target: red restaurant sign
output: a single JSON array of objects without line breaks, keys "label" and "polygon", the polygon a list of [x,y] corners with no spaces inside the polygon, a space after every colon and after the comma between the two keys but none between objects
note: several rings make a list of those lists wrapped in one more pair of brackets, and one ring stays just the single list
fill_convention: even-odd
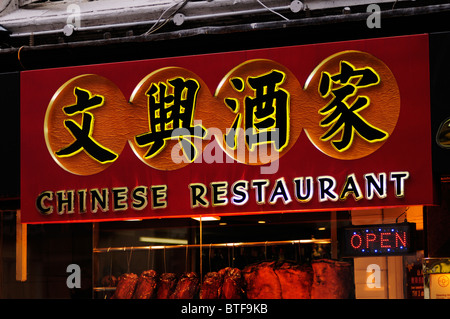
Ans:
[{"label": "red restaurant sign", "polygon": [[21,201],[22,223],[84,222],[141,218],[182,217],[235,214],[329,210],[384,206],[424,205],[433,203],[431,159],[428,47],[428,36],[421,35],[235,52],[21,72]]}]

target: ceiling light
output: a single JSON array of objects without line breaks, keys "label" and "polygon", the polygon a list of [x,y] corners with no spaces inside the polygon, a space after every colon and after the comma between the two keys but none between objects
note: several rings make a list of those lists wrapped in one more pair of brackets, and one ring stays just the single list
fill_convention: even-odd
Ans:
[{"label": "ceiling light", "polygon": [[220,220],[220,217],[218,216],[206,216],[202,217],[191,217],[194,219],[198,221],[202,220],[201,221],[203,222],[204,221],[215,221]]},{"label": "ceiling light", "polygon": [[160,243],[169,244],[177,244],[184,245],[188,244],[188,240],[182,239],[169,238],[149,237],[141,236],[143,237],[139,237],[139,240],[142,242]]}]

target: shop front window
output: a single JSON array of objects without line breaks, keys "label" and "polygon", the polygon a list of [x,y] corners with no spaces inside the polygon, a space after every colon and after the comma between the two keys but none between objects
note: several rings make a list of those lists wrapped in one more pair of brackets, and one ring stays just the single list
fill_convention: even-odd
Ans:
[{"label": "shop front window", "polygon": [[[301,213],[252,215],[223,217],[208,222],[191,219],[150,220],[135,222],[114,222],[97,224],[94,231],[94,298],[224,299],[229,298],[271,299],[354,298],[354,286],[351,260],[339,260],[339,252],[335,244],[338,228],[349,224],[348,212],[322,213]],[[147,287],[143,288],[145,280]]]}]

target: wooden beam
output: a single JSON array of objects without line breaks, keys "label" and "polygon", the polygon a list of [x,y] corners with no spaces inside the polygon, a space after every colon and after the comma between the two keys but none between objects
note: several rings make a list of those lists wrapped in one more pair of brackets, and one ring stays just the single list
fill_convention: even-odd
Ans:
[{"label": "wooden beam", "polygon": [[17,210],[16,217],[16,280],[23,282],[27,280],[27,224],[21,224],[21,214],[20,210]]}]

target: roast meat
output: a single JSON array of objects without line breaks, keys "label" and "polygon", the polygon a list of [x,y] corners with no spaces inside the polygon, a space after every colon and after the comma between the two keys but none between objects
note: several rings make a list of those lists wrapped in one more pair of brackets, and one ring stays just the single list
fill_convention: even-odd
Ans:
[{"label": "roast meat", "polygon": [[125,273],[120,276],[118,280],[117,286],[114,294],[112,298],[117,299],[131,299],[133,295],[138,281],[138,277],[136,274],[132,273]]},{"label": "roast meat", "polygon": [[244,277],[247,295],[247,299],[281,299],[282,294],[280,282],[274,270],[275,262],[262,262],[247,266],[242,270]]},{"label": "roast meat", "polygon": [[200,299],[219,299],[221,294],[223,280],[223,276],[224,275],[219,272],[208,272],[204,277],[200,290],[200,294],[199,295]]},{"label": "roast meat", "polygon": [[174,292],[170,297],[172,299],[193,299],[197,293],[199,288],[199,279],[198,275],[194,272],[187,272],[182,274],[178,282]]},{"label": "roast meat", "polygon": [[311,289],[313,277],[313,272],[311,267],[304,265],[300,265],[288,262],[285,262],[280,265],[274,269],[280,283],[281,289],[281,299],[311,299]]},{"label": "roast meat", "polygon": [[142,272],[138,279],[137,285],[133,297],[135,299],[150,299],[155,297],[158,281],[158,276],[155,270],[148,270],[143,272]]},{"label": "roast meat", "polygon": [[163,273],[160,278],[160,279],[157,290],[156,297],[158,299],[169,299],[175,290],[177,283],[178,279],[176,274],[172,273]]},{"label": "roast meat", "polygon": [[243,277],[240,269],[231,267],[227,267],[220,270],[218,273],[222,275],[223,279],[220,297],[222,299],[241,299],[244,293],[243,288]]},{"label": "roast meat", "polygon": [[331,260],[325,260],[323,259],[312,262],[312,267],[314,271],[313,285],[311,291],[311,299],[345,299],[352,298],[352,294],[354,290],[352,276],[351,266],[349,263]]}]

